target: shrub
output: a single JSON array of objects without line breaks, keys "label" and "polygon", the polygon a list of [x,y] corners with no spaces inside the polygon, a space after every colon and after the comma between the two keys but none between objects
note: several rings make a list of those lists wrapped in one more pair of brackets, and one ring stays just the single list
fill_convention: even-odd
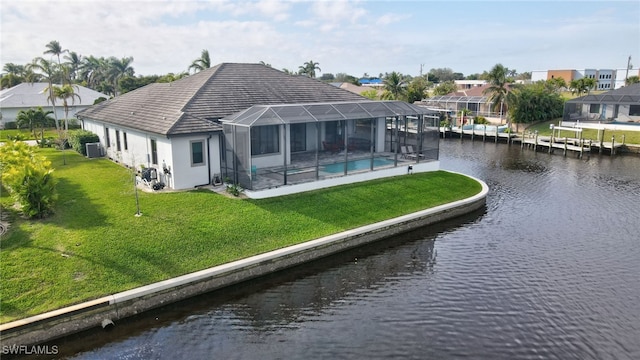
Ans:
[{"label": "shrub", "polygon": [[74,150],[86,156],[86,145],[84,144],[99,142],[99,136],[92,132],[85,130],[75,130],[69,132],[69,143]]},{"label": "shrub", "polygon": [[474,122],[476,124],[488,124],[488,122],[484,116],[476,116]]},{"label": "shrub", "polygon": [[0,154],[0,169],[3,185],[11,194],[21,206],[22,213],[31,218],[35,217],[42,218],[51,213],[57,196],[56,191],[56,183],[50,163],[45,157],[36,155],[31,147],[22,142],[12,141],[3,145],[3,150]]},{"label": "shrub", "polygon": [[17,129],[17,123],[14,121],[9,121],[4,124],[4,129]]}]

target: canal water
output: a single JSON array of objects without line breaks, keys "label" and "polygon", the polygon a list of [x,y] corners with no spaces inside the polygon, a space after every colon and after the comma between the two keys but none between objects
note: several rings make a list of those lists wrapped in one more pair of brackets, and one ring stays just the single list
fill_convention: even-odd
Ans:
[{"label": "canal water", "polygon": [[62,357],[81,359],[398,359],[640,359],[640,158],[631,156],[592,156],[588,159],[534,152],[511,145],[445,139],[441,144],[441,167],[482,178],[490,187],[486,208],[479,212],[281,273],[200,297],[118,323],[112,331],[98,331],[57,341]]}]

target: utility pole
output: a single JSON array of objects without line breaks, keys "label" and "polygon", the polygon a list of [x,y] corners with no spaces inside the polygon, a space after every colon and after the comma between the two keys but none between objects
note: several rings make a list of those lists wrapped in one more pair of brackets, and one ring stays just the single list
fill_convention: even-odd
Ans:
[{"label": "utility pole", "polygon": [[628,76],[629,71],[632,67],[631,60],[631,55],[629,55],[628,60],[626,71],[625,78],[625,86],[628,78]]},{"label": "utility pole", "polygon": [[423,68],[424,64],[420,64],[420,77],[422,77],[423,73]]}]

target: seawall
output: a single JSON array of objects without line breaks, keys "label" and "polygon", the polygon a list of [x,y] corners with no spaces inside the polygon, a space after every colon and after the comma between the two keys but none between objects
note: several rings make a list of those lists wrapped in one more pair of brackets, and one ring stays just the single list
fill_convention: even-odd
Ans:
[{"label": "seawall", "polygon": [[485,206],[488,186],[480,180],[476,179],[482,186],[481,192],[474,196],[413,213],[280,249],[177,277],[42,314],[0,325],[0,340],[3,346],[22,345],[33,345],[51,341],[75,333],[101,326],[113,325],[117,320],[136,315],[148,310],[265,275],[389,237],[418,228],[460,216],[479,209]]}]

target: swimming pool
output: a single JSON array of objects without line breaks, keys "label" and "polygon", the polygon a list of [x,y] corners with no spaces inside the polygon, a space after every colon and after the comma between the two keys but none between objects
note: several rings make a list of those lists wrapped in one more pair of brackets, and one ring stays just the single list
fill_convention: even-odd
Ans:
[{"label": "swimming pool", "polygon": [[[371,159],[360,159],[358,160],[352,160],[347,162],[347,170],[349,171],[370,169]],[[344,161],[339,163],[330,164],[324,166],[322,170],[329,173],[340,173],[344,172]],[[374,168],[383,166],[392,165],[394,164],[394,160],[389,159],[385,158],[374,158],[373,162]]]}]

